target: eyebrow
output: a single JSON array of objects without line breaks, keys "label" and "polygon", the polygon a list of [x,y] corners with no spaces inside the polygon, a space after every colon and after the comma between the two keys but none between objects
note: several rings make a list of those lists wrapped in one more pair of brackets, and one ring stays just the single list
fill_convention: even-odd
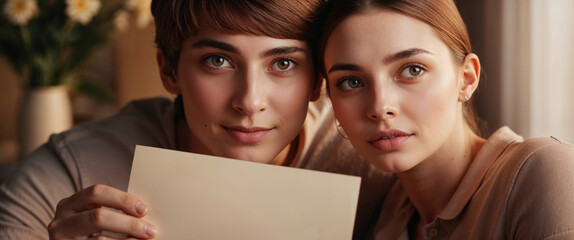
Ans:
[{"label": "eyebrow", "polygon": [[[383,58],[383,63],[386,64],[410,57],[415,55],[422,54],[431,54],[432,56],[432,53],[426,50],[418,48],[411,48],[391,54],[390,54]],[[331,67],[328,72],[329,73],[333,72],[334,71],[358,71],[362,69],[358,66],[359,65],[347,63],[343,63],[341,64],[336,64]]]},{"label": "eyebrow", "polygon": [[305,52],[305,49],[304,49],[300,47],[292,47],[288,46],[286,47],[279,47],[270,49],[266,51],[261,55],[264,57],[266,57],[278,55],[289,54],[297,52]]},{"label": "eyebrow", "polygon": [[418,48],[410,48],[396,53],[390,54],[383,59],[383,63],[387,64],[406,58],[416,55],[421,54],[431,54],[432,56],[432,53],[426,50]]},{"label": "eyebrow", "polygon": [[227,43],[211,39],[204,39],[195,43],[190,47],[193,48],[197,48],[210,47],[220,49],[224,51],[235,53],[239,52],[237,48],[236,48],[232,45]]},{"label": "eyebrow", "polygon": [[[210,47],[233,53],[239,53],[239,50],[234,46],[230,44],[212,39],[204,39],[195,43],[190,47],[197,48]],[[264,57],[287,54],[298,52],[305,52],[305,49],[300,47],[290,46],[280,47],[270,49],[264,52],[262,55]]]},{"label": "eyebrow", "polygon": [[328,73],[331,73],[335,71],[358,71],[361,69],[358,65],[354,64],[346,63],[342,63],[344,64],[335,64],[329,69]]}]

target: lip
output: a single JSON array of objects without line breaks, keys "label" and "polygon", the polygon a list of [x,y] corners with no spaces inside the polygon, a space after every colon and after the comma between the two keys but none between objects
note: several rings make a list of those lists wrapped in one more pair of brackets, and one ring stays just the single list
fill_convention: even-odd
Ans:
[{"label": "lip", "polygon": [[409,134],[399,130],[395,129],[386,129],[388,130],[378,131],[367,141],[370,145],[379,150],[384,152],[388,152],[397,150],[403,146],[414,134]]},{"label": "lip", "polygon": [[244,143],[256,143],[264,139],[274,128],[253,127],[235,126],[222,126],[230,135],[234,139],[239,142]]}]

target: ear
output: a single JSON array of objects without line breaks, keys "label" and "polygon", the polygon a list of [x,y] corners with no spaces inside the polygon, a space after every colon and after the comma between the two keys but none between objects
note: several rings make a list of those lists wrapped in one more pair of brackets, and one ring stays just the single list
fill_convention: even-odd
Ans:
[{"label": "ear", "polygon": [[319,78],[315,81],[317,81],[316,84],[313,84],[313,87],[310,100],[312,102],[318,100],[320,96],[322,88],[322,85],[324,80],[322,76],[323,75],[320,75],[316,77]]},{"label": "ear", "polygon": [[176,74],[174,70],[165,58],[161,50],[158,49],[156,52],[156,60],[159,68],[161,80],[164,87],[167,91],[173,94],[178,95],[176,94],[181,94],[181,90],[177,84],[176,78]]},{"label": "ear", "polygon": [[477,55],[473,53],[469,53],[465,58],[463,64],[463,68],[462,79],[460,89],[460,94],[459,101],[464,102],[471,98],[473,93],[477,89],[479,82],[480,78],[480,74],[481,68],[479,59]]}]

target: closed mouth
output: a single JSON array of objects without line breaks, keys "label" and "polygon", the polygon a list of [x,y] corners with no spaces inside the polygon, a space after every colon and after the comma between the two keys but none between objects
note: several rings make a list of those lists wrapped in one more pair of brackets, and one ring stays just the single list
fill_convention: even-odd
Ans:
[{"label": "closed mouth", "polygon": [[265,131],[269,131],[273,128],[254,127],[249,127],[233,126],[229,127],[225,126],[223,126],[226,130],[237,131],[247,133],[251,133]]},{"label": "closed mouth", "polygon": [[368,142],[371,143],[382,140],[388,140],[393,139],[399,137],[404,137],[413,135],[415,134],[410,134],[403,132],[399,130],[393,129],[388,129],[390,130],[380,131],[378,132],[369,139]]},{"label": "closed mouth", "polygon": [[241,143],[249,143],[247,144],[256,143],[262,141],[274,128],[253,127],[233,126],[230,127],[224,126],[223,127],[233,139]]}]

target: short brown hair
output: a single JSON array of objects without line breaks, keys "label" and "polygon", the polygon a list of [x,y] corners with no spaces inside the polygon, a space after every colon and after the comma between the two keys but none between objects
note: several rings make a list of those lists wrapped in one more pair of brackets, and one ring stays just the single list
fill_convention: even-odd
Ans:
[{"label": "short brown hair", "polygon": [[151,10],[155,19],[156,31],[155,43],[173,69],[177,69],[182,43],[188,38],[198,33],[199,29],[199,21],[204,21],[215,30],[232,34],[249,34],[284,39],[294,39],[306,41],[310,44],[316,42],[312,39],[318,14],[324,4],[324,0],[199,0],[152,0]]},{"label": "short brown hair", "polygon": [[[350,16],[375,8],[388,9],[419,20],[427,24],[433,28],[438,36],[450,50],[454,58],[458,63],[462,64],[466,56],[472,52],[470,40],[465,24],[453,0],[329,0],[325,12],[325,16],[322,17],[321,23],[322,27],[317,56],[321,71],[326,76],[323,57],[327,41],[332,32],[342,21]],[[471,101],[468,101],[463,107],[465,121],[476,134],[482,136],[483,132],[479,126],[479,120],[476,114]]]}]

